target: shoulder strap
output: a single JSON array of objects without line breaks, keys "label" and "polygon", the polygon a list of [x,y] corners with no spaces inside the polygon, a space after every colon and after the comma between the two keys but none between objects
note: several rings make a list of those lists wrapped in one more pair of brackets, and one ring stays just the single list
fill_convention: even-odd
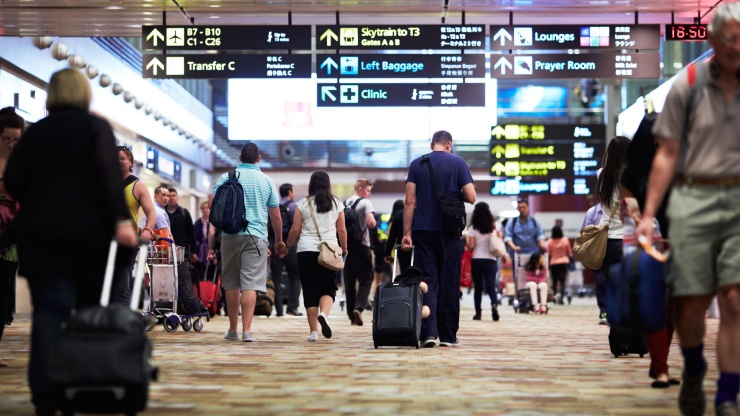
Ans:
[{"label": "shoulder strap", "polygon": [[229,178],[230,179],[238,179],[239,177],[239,173],[238,173],[235,168],[234,170],[228,172]]},{"label": "shoulder strap", "polygon": [[318,236],[320,243],[324,241],[322,239],[321,237],[319,229],[314,213],[313,209],[311,205],[311,200],[307,198],[307,203],[313,222],[316,229],[316,232]]},{"label": "shoulder strap", "polygon": [[433,169],[431,161],[428,154],[422,156],[422,160],[421,163],[426,165],[428,169],[430,175],[431,181],[435,191],[437,198],[441,201],[444,196],[443,192],[439,187],[437,181],[436,176]]},{"label": "shoulder strap", "polygon": [[352,209],[355,210],[356,210],[356,208],[359,203],[362,199],[363,198],[358,198],[352,205]]},{"label": "shoulder strap", "polygon": [[691,116],[698,106],[701,100],[704,87],[706,80],[706,64],[701,62],[687,66],[688,84],[690,88],[688,97],[687,99],[683,132],[681,143],[682,143],[681,154],[677,171],[677,174],[682,175],[685,170],[685,160],[688,147],[688,135],[691,127],[689,121]]},{"label": "shoulder strap", "polygon": [[123,186],[124,190],[128,185],[135,182],[139,179],[137,177],[133,175],[129,175],[128,177],[123,180]]}]

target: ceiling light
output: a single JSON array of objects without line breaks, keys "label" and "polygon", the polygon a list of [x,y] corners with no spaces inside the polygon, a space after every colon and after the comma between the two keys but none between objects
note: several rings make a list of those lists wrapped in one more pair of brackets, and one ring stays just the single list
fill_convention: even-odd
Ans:
[{"label": "ceiling light", "polygon": [[42,37],[38,37],[34,38],[33,42],[36,47],[43,50],[44,49],[48,48],[52,45],[53,41],[51,37],[47,36],[40,36]]},{"label": "ceiling light", "polygon": [[68,58],[70,54],[69,50],[66,45],[65,45],[61,43],[56,43],[52,48],[52,56],[56,59],[60,61]]},{"label": "ceiling light", "polygon": [[110,76],[103,74],[100,77],[99,81],[99,85],[104,88],[109,87],[112,81],[110,77]]},{"label": "ceiling light", "polygon": [[99,72],[99,71],[96,67],[92,65],[88,65],[86,69],[86,72],[89,79],[93,79],[98,76]]},{"label": "ceiling light", "polygon": [[116,95],[120,95],[124,90],[124,88],[118,83],[114,83],[112,89],[113,94]]}]

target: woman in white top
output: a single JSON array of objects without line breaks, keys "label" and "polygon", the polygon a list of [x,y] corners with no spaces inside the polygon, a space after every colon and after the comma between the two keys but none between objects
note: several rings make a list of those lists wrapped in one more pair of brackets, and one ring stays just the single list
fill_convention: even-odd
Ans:
[{"label": "woman in white top", "polygon": [[619,262],[622,258],[623,228],[619,213],[615,212],[612,218],[612,212],[618,210],[620,205],[619,180],[627,162],[626,154],[630,141],[627,137],[617,136],[610,141],[602,160],[602,168],[597,180],[596,192],[602,207],[602,215],[600,224],[609,224],[607,245],[605,257],[601,268],[594,271],[595,291],[600,312],[599,323],[603,325],[608,324],[606,316],[606,277],[611,266]]},{"label": "woman in white top", "polygon": [[497,310],[496,276],[498,269],[497,259],[489,252],[489,243],[492,233],[496,233],[501,237],[500,233],[496,228],[493,216],[490,211],[488,203],[481,202],[475,205],[471,221],[472,225],[467,238],[467,249],[473,252],[472,263],[472,275],[474,290],[474,296],[475,314],[472,320],[481,320],[481,307],[484,285],[491,299],[492,317],[494,321],[499,321],[499,314]]},{"label": "woman in white top", "polygon": [[[316,342],[319,324],[324,337],[331,338],[332,332],[327,319],[335,299],[337,288],[336,281],[337,273],[318,264],[319,245],[321,240],[341,245],[345,257],[347,253],[347,240],[342,201],[332,195],[329,175],[323,171],[316,171],[311,176],[308,189],[308,196],[297,202],[294,218],[285,246],[279,254],[283,258],[298,238],[297,257],[299,273],[310,332],[308,342]],[[321,237],[320,241],[311,213],[312,209]]]}]

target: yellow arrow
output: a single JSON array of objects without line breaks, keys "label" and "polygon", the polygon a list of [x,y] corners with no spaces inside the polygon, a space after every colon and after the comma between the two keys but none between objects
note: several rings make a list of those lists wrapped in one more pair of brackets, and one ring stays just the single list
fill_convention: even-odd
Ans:
[{"label": "yellow arrow", "polygon": [[491,171],[491,172],[497,174],[495,175],[500,176],[502,172],[503,172],[506,170],[504,165],[502,163],[498,162],[492,166]]},{"label": "yellow arrow", "polygon": [[327,29],[320,37],[320,41],[323,41],[326,37],[327,41],[327,46],[331,46],[331,40],[338,41],[338,37],[331,29]]},{"label": "yellow arrow", "polygon": [[501,158],[501,156],[505,153],[505,149],[501,145],[497,145],[492,149],[491,153],[494,154],[495,154],[496,158]]},{"label": "yellow arrow", "polygon": [[502,126],[498,125],[492,129],[491,136],[496,136],[497,139],[501,139],[501,137],[505,135],[505,130]]}]

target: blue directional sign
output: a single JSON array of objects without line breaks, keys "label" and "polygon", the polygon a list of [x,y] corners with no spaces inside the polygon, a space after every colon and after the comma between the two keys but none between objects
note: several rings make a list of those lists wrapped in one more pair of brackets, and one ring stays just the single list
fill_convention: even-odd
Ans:
[{"label": "blue directional sign", "polygon": [[450,83],[434,84],[430,83],[400,84],[390,83],[383,84],[373,83],[343,84],[317,84],[317,107],[390,107],[394,106],[409,107],[478,107],[485,106],[485,83]]},{"label": "blue directional sign", "polygon": [[485,56],[481,54],[439,55],[405,54],[366,54],[344,55],[319,55],[317,57],[317,78],[485,78]]}]

